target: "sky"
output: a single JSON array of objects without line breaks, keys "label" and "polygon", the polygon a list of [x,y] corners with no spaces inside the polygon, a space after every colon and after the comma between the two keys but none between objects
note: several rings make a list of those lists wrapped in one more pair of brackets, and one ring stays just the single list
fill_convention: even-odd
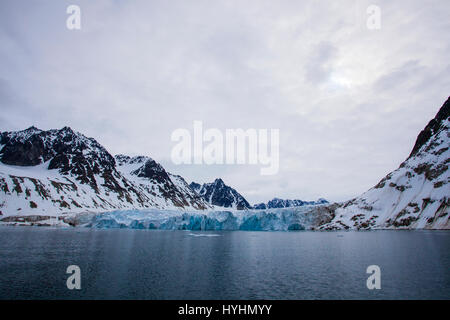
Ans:
[{"label": "sky", "polygon": [[[418,134],[433,117],[450,94],[450,0],[359,1],[353,0],[331,1],[312,0],[304,1],[118,1],[114,0],[78,1],[45,1],[1,0],[0,8],[0,131],[22,130],[33,125],[44,130],[67,126],[97,140],[113,154],[147,155],[159,162],[170,172],[182,175],[187,181],[210,182],[219,177],[253,203],[267,201],[273,197],[312,200],[322,197],[332,201],[343,201],[357,196],[370,188],[407,158]],[[171,159],[171,134],[178,128],[193,130],[194,120],[202,121],[204,128],[231,129],[279,129],[280,170],[275,175],[261,175],[259,165],[175,165]],[[81,30],[71,30],[66,27],[68,5],[78,5],[81,10]],[[380,9],[379,29],[368,28],[367,20],[374,17],[369,5],[375,5]]]}]

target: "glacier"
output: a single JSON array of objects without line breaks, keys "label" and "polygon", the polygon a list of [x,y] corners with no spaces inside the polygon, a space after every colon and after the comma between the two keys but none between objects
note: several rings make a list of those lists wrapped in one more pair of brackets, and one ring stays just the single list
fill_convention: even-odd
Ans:
[{"label": "glacier", "polygon": [[101,229],[118,228],[143,229],[178,230],[209,231],[229,230],[262,231],[286,231],[305,230],[312,229],[316,224],[317,215],[314,213],[313,206],[303,206],[305,207],[282,208],[263,210],[214,210],[205,212],[195,211],[187,211],[183,212],[172,210],[149,209],[147,210],[127,210],[111,211],[93,215],[88,223],[85,218],[81,226]]}]

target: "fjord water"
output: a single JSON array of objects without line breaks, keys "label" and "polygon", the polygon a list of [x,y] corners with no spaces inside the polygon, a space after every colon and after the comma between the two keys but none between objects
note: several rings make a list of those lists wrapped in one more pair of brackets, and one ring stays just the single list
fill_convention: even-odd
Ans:
[{"label": "fjord water", "polygon": [[[116,229],[102,230],[82,228],[62,229],[39,227],[1,227],[0,232],[0,299],[450,299],[450,231],[382,231],[360,232],[265,232],[232,231],[228,232],[204,232]],[[366,286],[366,268],[370,265],[378,265],[381,269],[381,290],[369,290]],[[69,290],[66,286],[66,268],[70,265],[78,265],[81,270],[81,290]]]}]

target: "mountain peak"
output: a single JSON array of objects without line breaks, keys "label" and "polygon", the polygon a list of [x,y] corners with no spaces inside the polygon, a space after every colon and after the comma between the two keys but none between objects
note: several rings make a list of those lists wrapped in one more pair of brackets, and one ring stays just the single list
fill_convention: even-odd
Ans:
[{"label": "mountain peak", "polygon": [[234,208],[240,210],[246,209],[250,209],[251,206],[244,197],[240,194],[234,189],[226,185],[221,178],[217,178],[211,183],[204,183],[203,185],[193,182],[189,185],[191,189],[198,193],[201,197],[211,204],[217,206],[229,208]]},{"label": "mountain peak", "polygon": [[330,207],[334,217],[329,223],[324,224],[319,228],[324,230],[347,229],[393,228],[414,229],[450,229],[449,209],[450,201],[448,192],[450,179],[448,168],[450,156],[450,123],[450,97],[443,105],[435,116],[419,134],[413,149],[408,158],[395,170],[386,175],[378,184],[358,197],[344,203],[339,204],[335,210]]},{"label": "mountain peak", "polygon": [[[89,138],[67,126],[60,129],[54,129],[43,131],[33,127],[20,131],[0,133],[0,162],[5,165],[0,173],[0,190],[12,202],[8,214],[30,207],[35,212],[45,212],[49,205],[61,212],[86,210],[103,211],[114,209],[159,207],[157,208],[186,208],[202,210],[212,208],[202,198],[191,189],[182,177],[170,174],[159,164],[149,157],[143,156],[130,157],[122,154],[114,157],[93,138]],[[18,169],[10,166],[30,167],[26,169]],[[35,169],[31,168],[46,163],[46,165]],[[44,172],[49,172],[45,179]],[[15,189],[14,193],[9,191]]]},{"label": "mountain peak", "polygon": [[62,132],[75,133],[72,129],[72,128],[68,126],[64,126],[63,128],[58,131]]},{"label": "mountain peak", "polygon": [[74,133],[72,129],[68,127],[58,130],[54,129],[46,131],[40,130],[33,126],[23,131],[1,133],[0,142],[4,146],[0,152],[1,162],[8,165],[25,166],[34,166],[45,162],[49,162],[48,169],[56,169],[62,174],[68,174],[73,175],[76,179],[82,183],[91,185],[94,190],[98,190],[98,186],[95,174],[109,174],[114,171],[115,162],[113,157],[99,144],[94,139],[88,138],[79,133]]},{"label": "mountain peak", "polygon": [[33,125],[28,128],[23,131],[43,131],[39,129]]},{"label": "mountain peak", "polygon": [[221,186],[219,185],[225,185],[224,181],[220,178],[216,178],[218,179],[215,179],[214,184]]},{"label": "mountain peak", "polygon": [[408,159],[416,155],[419,151],[431,138],[433,136],[442,129],[444,125],[444,121],[450,117],[450,96],[440,109],[436,115],[419,134],[410,155],[409,155]]},{"label": "mountain peak", "polygon": [[262,203],[256,204],[252,207],[255,209],[264,209],[279,208],[298,207],[308,205],[317,205],[326,204],[329,202],[328,201],[322,198],[321,198],[316,201],[306,201],[295,199],[296,200],[285,199],[281,199],[276,197],[266,203]]},{"label": "mountain peak", "polygon": [[142,164],[148,161],[149,160],[153,160],[150,157],[141,155],[137,156],[130,156],[122,154],[118,154],[114,156],[114,157],[117,162],[119,166],[126,165],[124,164],[133,165]]}]

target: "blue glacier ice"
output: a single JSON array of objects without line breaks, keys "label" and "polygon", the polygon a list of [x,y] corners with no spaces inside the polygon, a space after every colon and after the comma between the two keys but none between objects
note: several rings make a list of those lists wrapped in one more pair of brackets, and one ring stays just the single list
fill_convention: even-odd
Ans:
[{"label": "blue glacier ice", "polygon": [[217,230],[236,230],[259,231],[288,231],[309,229],[313,226],[315,215],[312,213],[311,206],[305,206],[301,207],[284,208],[261,210],[237,210],[191,211],[161,210],[157,209],[141,210],[124,210],[107,212],[94,215],[90,222],[84,225],[85,227],[100,228],[120,228],[143,229],[182,230],[210,231]]}]

